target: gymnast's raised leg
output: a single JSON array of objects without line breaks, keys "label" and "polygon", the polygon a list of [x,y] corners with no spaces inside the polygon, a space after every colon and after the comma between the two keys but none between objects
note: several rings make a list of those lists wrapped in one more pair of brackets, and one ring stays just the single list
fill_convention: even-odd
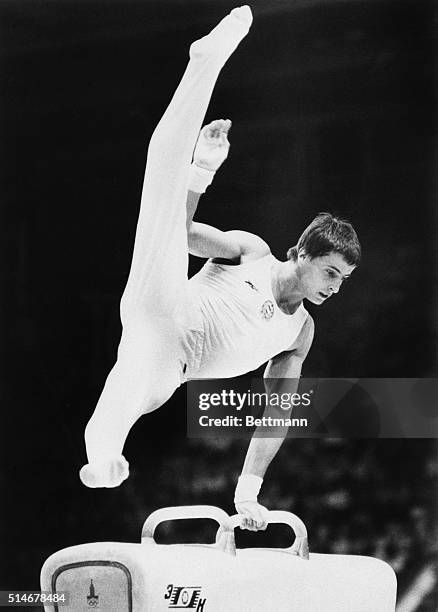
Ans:
[{"label": "gymnast's raised leg", "polygon": [[181,341],[181,318],[179,314],[186,292],[188,255],[186,225],[186,202],[189,169],[194,148],[216,80],[222,67],[248,31],[253,18],[248,6],[232,10],[208,35],[192,44],[189,63],[181,81],[167,109],[152,136],[149,147],[132,263],[127,285],[121,301],[121,315],[123,330],[116,363],[109,375],[93,415],[86,427],[85,436],[88,463],[80,471],[81,482],[90,487],[117,487],[129,474],[128,465],[122,454],[124,443],[131,427],[140,416],[161,406],[181,383],[184,358]]}]

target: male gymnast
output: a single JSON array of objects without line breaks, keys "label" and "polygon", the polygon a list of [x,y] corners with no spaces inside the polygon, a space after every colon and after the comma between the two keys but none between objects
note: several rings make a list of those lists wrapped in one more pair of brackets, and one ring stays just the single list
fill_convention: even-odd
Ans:
[{"label": "male gymnast", "polygon": [[[212,182],[215,172],[227,157],[229,146],[227,135],[231,124],[230,120],[217,120],[200,130],[216,80],[222,67],[249,30],[252,20],[251,8],[243,6],[232,11],[208,35],[191,44],[189,64],[169,105],[154,132],[150,141],[131,269],[120,307],[123,330],[116,363],[108,376],[103,391],[85,432],[88,462],[80,471],[80,479],[87,487],[116,487],[129,476],[129,466],[122,453],[127,434],[139,417],[162,406],[183,382],[191,378],[219,378],[239,376],[268,362],[264,377],[268,392],[281,392],[282,379],[298,379],[313,338],[314,322],[303,305],[303,299],[319,305],[338,292],[343,280],[349,276],[360,261],[360,245],[352,225],[327,213],[319,214],[304,231],[295,247],[289,249],[286,262],[277,261],[262,238],[243,231],[224,231],[192,221],[200,196]],[[254,530],[266,528],[265,508],[256,501],[265,473],[287,432],[280,427],[275,437],[252,437],[235,494],[236,509],[242,516],[242,527]],[[209,259],[199,273],[188,281],[188,253]]]}]

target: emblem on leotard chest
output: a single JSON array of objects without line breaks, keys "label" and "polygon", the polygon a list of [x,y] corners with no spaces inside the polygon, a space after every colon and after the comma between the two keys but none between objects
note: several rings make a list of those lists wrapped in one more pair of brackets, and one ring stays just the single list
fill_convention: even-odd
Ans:
[{"label": "emblem on leotard chest", "polygon": [[271,300],[267,300],[262,304],[261,309],[261,313],[262,317],[266,320],[268,320],[272,318],[274,314],[274,305],[272,301]]}]

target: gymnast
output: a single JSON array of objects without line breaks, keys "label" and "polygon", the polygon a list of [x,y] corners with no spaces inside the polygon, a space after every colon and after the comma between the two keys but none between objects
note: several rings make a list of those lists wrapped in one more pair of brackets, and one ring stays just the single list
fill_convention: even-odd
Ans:
[{"label": "gymnast", "polygon": [[[116,362],[109,374],[95,410],[86,428],[85,437],[88,462],[80,471],[80,479],[87,487],[117,487],[129,476],[129,466],[122,454],[125,441],[132,426],[141,416],[162,406],[182,383],[191,378],[221,378],[239,376],[266,363],[265,384],[270,393],[280,391],[282,379],[297,379],[313,339],[314,322],[302,303],[305,298],[318,306],[338,292],[343,281],[350,276],[360,260],[360,245],[352,225],[327,213],[320,213],[303,232],[296,246],[289,249],[286,261],[276,260],[264,239],[244,231],[225,231],[193,221],[198,202],[228,155],[230,120],[217,120],[201,128],[215,83],[222,67],[250,29],[253,14],[247,5],[233,10],[208,35],[191,44],[189,64],[168,107],[151,137],[148,153],[131,269],[120,307],[123,330]],[[252,437],[235,493],[236,510],[242,515],[242,527],[254,530],[266,528],[266,510],[256,500],[267,468],[280,447],[286,433],[282,428],[275,437]],[[209,259],[199,273],[188,280],[188,253]]]}]

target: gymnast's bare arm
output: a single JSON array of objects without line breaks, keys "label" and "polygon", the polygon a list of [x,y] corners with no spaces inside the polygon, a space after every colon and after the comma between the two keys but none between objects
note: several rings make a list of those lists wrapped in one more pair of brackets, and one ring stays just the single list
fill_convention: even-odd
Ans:
[{"label": "gymnast's bare arm", "polygon": [[[267,393],[286,393],[290,394],[296,392],[303,363],[312,343],[314,334],[314,323],[310,314],[305,322],[301,331],[291,350],[284,352],[270,360],[265,372],[265,385]],[[265,472],[281,446],[288,431],[288,426],[280,426],[275,429],[270,428],[269,437],[257,437],[263,435],[256,429],[249,446],[242,471],[242,475],[252,475],[264,478]],[[255,531],[266,528],[265,508],[255,500],[236,503],[236,510],[243,516],[241,527],[247,529]],[[290,417],[293,408],[286,410],[281,409],[281,416],[286,419]],[[269,412],[271,417],[273,408],[269,406]]]},{"label": "gymnast's bare arm", "polygon": [[234,230],[224,232],[207,224],[192,222],[188,232],[188,242],[190,254],[206,258],[215,258],[229,260],[233,263],[239,264],[248,261],[258,259],[270,253],[270,249],[266,242],[256,235],[244,231]]}]

